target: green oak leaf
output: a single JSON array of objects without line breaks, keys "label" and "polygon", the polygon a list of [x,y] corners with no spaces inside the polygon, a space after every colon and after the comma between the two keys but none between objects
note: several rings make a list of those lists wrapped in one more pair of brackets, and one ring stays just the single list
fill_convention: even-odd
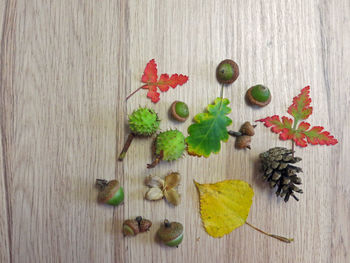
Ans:
[{"label": "green oak leaf", "polygon": [[202,113],[197,114],[194,118],[195,123],[189,126],[188,129],[189,136],[185,139],[188,146],[187,152],[191,155],[202,157],[200,156],[208,157],[212,153],[219,153],[221,146],[221,141],[226,142],[229,137],[227,127],[232,124],[232,120],[228,117],[226,115],[230,113],[232,109],[227,106],[230,102],[228,99],[222,98],[216,98],[214,104],[210,104],[207,108],[208,112]]}]

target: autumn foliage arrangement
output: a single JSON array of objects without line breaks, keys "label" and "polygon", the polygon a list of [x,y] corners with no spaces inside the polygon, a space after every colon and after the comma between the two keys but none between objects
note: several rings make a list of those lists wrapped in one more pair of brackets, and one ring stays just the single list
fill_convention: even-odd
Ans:
[{"label": "autumn foliage arrangement", "polygon": [[[221,152],[221,143],[228,141],[229,135],[237,137],[236,145],[241,149],[250,148],[250,142],[256,125],[252,125],[248,122],[244,123],[239,132],[229,131],[228,127],[232,124],[232,119],[228,116],[231,112],[230,101],[223,97],[224,86],[232,83],[238,78],[239,72],[238,64],[230,60],[223,60],[217,68],[217,81],[222,84],[220,97],[216,98],[213,104],[208,105],[205,112],[201,112],[194,116],[193,123],[187,128],[188,134],[186,138],[179,130],[171,130],[158,133],[153,147],[155,158],[148,168],[154,168],[161,160],[170,161],[179,159],[186,150],[190,156],[205,157]],[[305,147],[309,144],[316,145],[335,145],[339,141],[321,126],[312,126],[306,121],[312,113],[310,93],[310,86],[303,88],[298,96],[294,97],[293,102],[287,111],[292,117],[274,115],[256,121],[261,122],[273,132],[279,134],[280,140],[292,140],[292,150],[277,146],[259,155],[261,161],[265,180],[269,182],[271,188],[277,187],[276,195],[282,197],[286,203],[291,195],[297,201],[295,194],[304,192],[296,186],[301,184],[301,179],[297,174],[303,170],[295,165],[302,159],[294,156],[294,144],[301,147]],[[235,229],[245,224],[254,229],[266,235],[287,243],[293,242],[293,238],[288,238],[268,233],[247,222],[248,215],[253,201],[254,192],[252,188],[247,182],[239,180],[226,180],[220,182],[204,184],[194,182],[199,194],[200,210],[204,228],[210,236],[218,238],[230,233]],[[153,58],[146,65],[141,80],[144,84],[126,98],[128,99],[137,92],[143,89],[148,90],[147,96],[154,104],[160,100],[160,93],[184,84],[188,81],[188,76],[177,74],[169,75],[165,73],[158,76],[157,64]],[[158,116],[152,109],[141,108],[132,113],[129,117],[129,124],[131,132],[119,158],[122,161],[132,140],[136,136],[151,137],[159,131],[159,121]],[[150,188],[146,193],[145,198],[152,201],[164,198],[176,207],[180,202],[180,196],[176,189],[180,181],[179,173],[171,173],[164,180],[156,176],[149,176],[146,183]],[[182,241],[183,230],[181,225],[180,233],[174,239]],[[164,228],[167,234],[170,230],[170,224],[167,219]],[[268,90],[269,100],[271,100],[271,94]]]}]

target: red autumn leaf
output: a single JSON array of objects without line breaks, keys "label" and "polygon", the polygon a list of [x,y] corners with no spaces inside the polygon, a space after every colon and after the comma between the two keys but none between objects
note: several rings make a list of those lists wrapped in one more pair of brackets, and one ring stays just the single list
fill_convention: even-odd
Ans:
[{"label": "red autumn leaf", "polygon": [[327,131],[321,131],[325,128],[318,126],[314,126],[308,131],[306,131],[304,132],[306,137],[307,137],[308,142],[314,145],[318,144],[323,145],[334,145],[338,143],[338,141]]},{"label": "red autumn leaf", "polygon": [[309,130],[311,125],[308,123],[303,121],[298,125],[299,120],[304,120],[308,118],[312,113],[312,107],[310,107],[311,99],[309,96],[310,87],[308,86],[301,90],[301,92],[298,96],[293,99],[293,103],[288,109],[288,113],[294,117],[294,121],[287,117],[283,116],[281,121],[279,116],[277,115],[258,120],[259,122],[263,122],[266,127],[271,127],[271,131],[280,135],[279,138],[282,140],[293,140],[295,144],[301,147],[306,147],[309,143],[314,145],[318,144],[323,145],[334,145],[339,142],[327,131],[323,131],[324,127],[317,126],[313,127]]},{"label": "red autumn leaf", "polygon": [[160,93],[156,92],[158,87],[160,91],[164,92],[168,91],[169,87],[175,88],[176,86],[185,84],[188,80],[187,76],[180,74],[181,75],[176,74],[172,74],[170,78],[168,74],[161,74],[160,78],[158,79],[157,69],[157,65],[154,59],[152,59],[147,64],[142,77],[141,80],[145,84],[130,95],[127,98],[131,97],[134,93],[141,89],[148,89],[147,97],[151,98],[151,101],[155,103],[159,101],[159,97]]},{"label": "red autumn leaf", "polygon": [[293,98],[293,103],[288,109],[288,113],[293,116],[296,121],[300,120],[304,120],[308,118],[312,113],[312,107],[310,107],[311,99],[309,96],[310,90],[310,86],[307,86],[301,90],[301,92],[298,96]]},{"label": "red autumn leaf", "polygon": [[158,88],[163,92],[167,91],[169,88],[169,86],[173,88],[174,88],[178,85],[182,85],[187,82],[188,78],[188,77],[183,75],[173,74],[169,79],[169,75],[167,74],[162,74],[160,77],[158,82],[157,83]]}]

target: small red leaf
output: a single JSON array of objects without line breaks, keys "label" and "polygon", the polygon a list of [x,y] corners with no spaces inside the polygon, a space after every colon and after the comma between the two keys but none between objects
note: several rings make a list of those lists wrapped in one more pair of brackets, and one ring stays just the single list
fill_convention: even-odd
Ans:
[{"label": "small red leaf", "polygon": [[297,96],[293,98],[293,103],[288,109],[288,113],[293,116],[296,122],[307,119],[312,113],[312,107],[310,107],[311,99],[309,95],[310,91],[310,86],[306,86],[306,87],[302,89],[300,94]]},{"label": "small red leaf", "polygon": [[157,72],[157,64],[156,64],[154,59],[153,59],[149,61],[145,68],[144,73],[141,80],[144,83],[148,83],[146,84],[153,83],[157,82],[157,77],[158,79]]},{"label": "small red leaf", "polygon": [[[290,130],[293,121],[292,120],[292,119],[286,117],[282,117],[282,123],[278,115],[273,115],[275,116],[268,117],[264,119],[257,120],[257,121],[262,122],[263,122],[266,127],[272,127],[271,130],[273,132],[278,134],[279,133],[282,131],[284,130],[282,129],[289,128]],[[282,139],[285,140],[287,139]]]},{"label": "small red leaf", "polygon": [[[148,89],[147,97],[148,97],[155,103],[159,101],[159,97],[160,93],[157,92],[157,86],[160,91],[164,92],[168,91],[170,87],[174,88],[179,85],[182,85],[188,81],[188,77],[184,75],[173,74],[170,78],[168,74],[163,74],[162,73],[158,81],[157,69],[157,65],[154,59],[152,59],[147,64],[142,77],[141,80],[145,85],[138,89]],[[128,96],[127,99],[135,93],[135,92]]]},{"label": "small red leaf", "polygon": [[160,93],[157,92],[157,87],[155,86],[146,86],[149,90],[147,94],[147,98],[148,96],[151,100],[151,101],[155,103],[159,101],[160,100],[159,95],[160,97]]},{"label": "small red leaf", "polygon": [[314,145],[318,144],[323,145],[334,145],[338,143],[337,139],[336,139],[327,131],[322,131],[324,128],[320,126],[314,126],[308,131],[304,131],[305,136],[307,137],[307,141],[310,143]]},{"label": "small red leaf", "polygon": [[188,77],[181,74],[180,75],[176,74],[173,74],[169,79],[169,75],[167,74],[162,74],[159,79],[158,84],[158,88],[163,92],[167,91],[169,88],[169,86],[173,88],[174,88],[178,85],[182,85],[187,82],[188,78]]}]

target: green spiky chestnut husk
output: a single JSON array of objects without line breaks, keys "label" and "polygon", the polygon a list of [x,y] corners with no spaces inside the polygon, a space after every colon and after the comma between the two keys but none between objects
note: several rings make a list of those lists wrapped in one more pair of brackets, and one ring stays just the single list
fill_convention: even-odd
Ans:
[{"label": "green spiky chestnut husk", "polygon": [[157,137],[155,143],[155,155],[158,156],[162,153],[162,160],[169,161],[171,161],[176,160],[182,156],[185,149],[186,148],[185,139],[184,135],[179,131],[177,130],[168,130],[170,131],[161,132]]},{"label": "green spiky chestnut husk", "polygon": [[160,121],[157,114],[153,109],[145,108],[140,107],[140,108],[134,111],[129,117],[129,126],[132,133],[136,135],[143,136],[149,136],[155,133],[159,128]]}]

